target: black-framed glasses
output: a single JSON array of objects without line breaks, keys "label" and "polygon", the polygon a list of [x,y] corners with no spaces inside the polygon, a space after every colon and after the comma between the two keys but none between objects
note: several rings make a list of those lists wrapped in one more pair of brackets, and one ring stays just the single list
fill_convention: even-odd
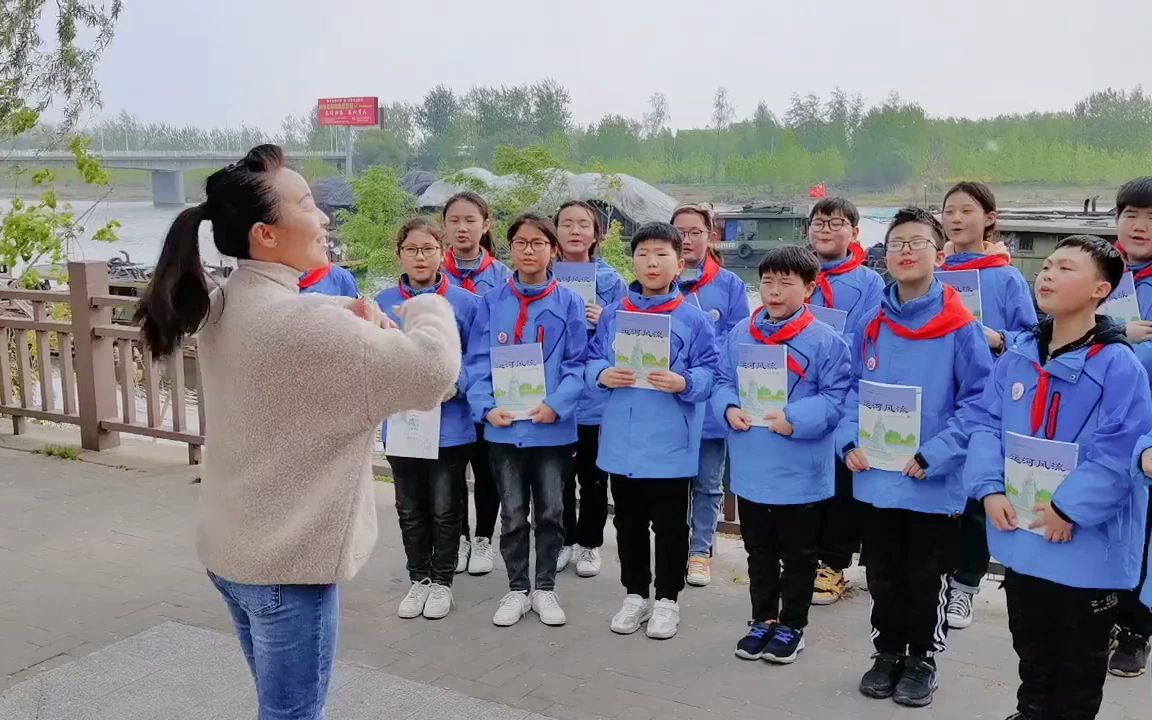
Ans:
[{"label": "black-framed glasses", "polygon": [[926,238],[914,238],[909,240],[889,240],[885,245],[886,253],[890,255],[898,254],[902,252],[906,249],[913,251],[921,251],[933,245],[932,241]]},{"label": "black-framed glasses", "polygon": [[441,252],[440,246],[403,246],[401,250],[402,255],[407,258],[414,258],[420,255],[426,258]]},{"label": "black-framed glasses", "polygon": [[695,242],[699,240],[706,235],[707,231],[696,228],[688,230],[678,230],[682,240],[691,240]]},{"label": "black-framed glasses", "polygon": [[535,253],[542,252],[550,247],[550,243],[545,240],[539,240],[527,241],[518,239],[511,242],[509,247],[519,252],[523,252],[529,248]]},{"label": "black-framed glasses", "polygon": [[826,229],[834,231],[839,231],[850,224],[848,220],[843,218],[831,218],[829,219],[817,218],[810,221],[810,226],[812,230],[819,231]]}]

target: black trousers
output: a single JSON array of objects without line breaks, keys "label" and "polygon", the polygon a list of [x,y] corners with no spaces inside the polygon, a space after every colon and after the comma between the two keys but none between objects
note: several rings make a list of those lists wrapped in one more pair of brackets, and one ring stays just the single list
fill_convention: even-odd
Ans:
[{"label": "black trousers", "polygon": [[655,598],[676,601],[684,587],[689,545],[688,513],[691,478],[667,479],[639,479],[613,475],[610,479],[614,504],[614,518],[621,569],[621,581],[627,593],[649,598],[652,583],[651,544],[650,526],[655,536]]},{"label": "black trousers", "polygon": [[818,559],[834,569],[842,571],[851,565],[853,554],[859,551],[861,546],[861,524],[862,504],[853,497],[853,474],[838,458],[835,462],[835,495],[820,505],[820,523]]},{"label": "black trousers", "polygon": [[944,650],[947,631],[945,608],[947,603],[948,575],[954,567],[959,533],[959,517],[916,512],[903,509],[883,509],[865,505],[863,557],[867,580],[873,603],[871,618],[874,645],[878,652],[931,656]]},{"label": "black trousers", "polygon": [[[554,590],[557,559],[564,544],[563,511],[563,479],[572,460],[573,445],[541,447],[519,447],[510,444],[490,443],[489,449],[493,473],[500,495],[501,525],[500,550],[508,572],[510,591]],[[529,560],[533,538],[535,542],[535,585],[529,573]]]},{"label": "black trousers", "polygon": [[[473,500],[475,507],[476,523],[474,536],[469,532],[469,517],[466,506],[462,518],[460,536],[468,538],[485,538],[492,539],[500,505],[500,497],[492,476],[488,442],[483,439],[483,425],[476,425],[477,442],[472,445],[472,454],[470,459],[473,475]],[[460,481],[466,498],[468,494],[466,477]]]},{"label": "black trousers", "polygon": [[753,621],[758,622],[777,620],[789,628],[799,629],[806,627],[818,562],[817,557],[821,510],[820,503],[796,505],[773,505],[756,503],[739,496],[738,505],[741,533],[748,556],[748,566]]},{"label": "black trousers", "polygon": [[952,582],[978,591],[982,578],[986,575],[990,556],[987,539],[986,515],[982,501],[970,498],[960,519],[960,543],[957,566],[952,575]]},{"label": "black trousers", "polygon": [[1031,718],[1042,720],[1089,720],[1096,717],[1101,704],[1106,675],[1110,632],[1116,618],[1119,600],[1117,591],[1074,588],[1008,570],[1004,583],[1013,645],[1019,659],[1018,710]]},{"label": "black trousers", "polygon": [[388,456],[395,486],[396,506],[409,575],[413,583],[428,579],[436,583],[451,587],[457,560],[460,516],[466,513],[466,490],[460,490],[472,449],[471,444],[452,447],[442,447],[436,460]]},{"label": "black trousers", "polygon": [[[574,462],[565,478],[564,493],[564,519],[566,544],[594,548],[602,547],[604,538],[604,528],[608,514],[608,474],[596,466],[600,426],[579,425],[578,430],[578,440]],[[579,487],[579,501],[577,504],[577,483]]]},{"label": "black trousers", "polygon": [[1152,503],[1149,503],[1148,518],[1140,579],[1134,590],[1125,591],[1120,594],[1120,601],[1118,617],[1116,623],[1120,630],[1131,633],[1148,641],[1152,636],[1152,611],[1140,601],[1139,595],[1144,582],[1148,575],[1148,549],[1149,541],[1152,536]]}]

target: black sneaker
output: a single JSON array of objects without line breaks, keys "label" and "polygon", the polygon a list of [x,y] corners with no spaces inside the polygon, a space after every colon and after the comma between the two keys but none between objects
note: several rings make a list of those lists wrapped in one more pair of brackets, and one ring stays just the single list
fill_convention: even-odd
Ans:
[{"label": "black sneaker", "polygon": [[763,652],[762,659],[776,664],[789,664],[795,661],[799,654],[805,647],[803,629],[794,629],[781,624],[776,626],[775,633]]},{"label": "black sneaker", "polygon": [[1148,641],[1138,635],[1122,630],[1117,635],[1116,646],[1109,659],[1107,671],[1113,675],[1121,677],[1137,677],[1142,675],[1145,671],[1148,659],[1149,647]]},{"label": "black sneaker", "polygon": [[922,707],[931,704],[933,694],[937,686],[935,661],[931,658],[919,656],[908,656],[905,660],[903,673],[896,687],[892,697],[895,703],[912,707]]},{"label": "black sneaker", "polygon": [[878,699],[888,698],[892,696],[903,671],[903,658],[895,653],[884,652],[873,654],[874,663],[871,669],[864,674],[859,685],[860,692],[866,696]]},{"label": "black sneaker", "polygon": [[764,650],[772,639],[778,625],[774,620],[766,623],[749,623],[749,629],[745,637],[740,640],[735,651],[735,656],[749,660],[757,660],[762,658]]}]

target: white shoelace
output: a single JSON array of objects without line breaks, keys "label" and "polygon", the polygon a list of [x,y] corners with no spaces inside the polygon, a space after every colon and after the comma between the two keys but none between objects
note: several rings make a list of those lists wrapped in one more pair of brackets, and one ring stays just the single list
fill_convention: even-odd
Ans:
[{"label": "white shoelace", "polygon": [[540,605],[542,610],[548,610],[559,609],[558,597],[554,591],[540,591],[537,596],[539,605]]},{"label": "white shoelace", "polygon": [[596,561],[596,552],[594,548],[587,548],[581,547],[577,555],[577,563],[583,562],[587,562],[591,563]]},{"label": "white shoelace", "polygon": [[972,602],[972,597],[969,593],[961,591],[955,591],[952,595],[947,606],[946,612],[961,615],[966,615],[971,612]]},{"label": "white shoelace", "polygon": [[490,555],[492,551],[492,544],[486,539],[476,540],[472,549],[474,555],[485,556],[485,557]]},{"label": "white shoelace", "polygon": [[413,584],[407,594],[406,599],[410,599],[414,600],[427,593],[430,589],[434,591],[435,588],[432,585],[430,579],[426,579]]},{"label": "white shoelace", "polygon": [[449,587],[438,584],[432,584],[429,597],[429,601],[451,601],[451,592]]},{"label": "white shoelace", "polygon": [[508,608],[515,607],[519,610],[522,606],[522,598],[526,595],[522,592],[516,591],[511,591],[502,598],[500,608],[502,610]]}]

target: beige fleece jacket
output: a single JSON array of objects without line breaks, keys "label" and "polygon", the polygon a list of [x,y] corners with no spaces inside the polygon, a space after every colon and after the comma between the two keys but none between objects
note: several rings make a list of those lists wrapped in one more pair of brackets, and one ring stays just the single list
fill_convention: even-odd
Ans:
[{"label": "beige fleece jacket", "polygon": [[200,558],[209,571],[227,580],[251,584],[327,584],[352,578],[365,563],[378,536],[371,459],[374,437],[383,419],[396,412],[435,407],[454,386],[461,364],[461,342],[449,303],[432,293],[406,302],[404,329],[384,330],[355,316],[339,299],[298,293],[298,272],[286,266],[243,260],[221,289],[213,293],[210,315],[197,340],[206,414],[206,460],[201,484],[197,545]]}]

